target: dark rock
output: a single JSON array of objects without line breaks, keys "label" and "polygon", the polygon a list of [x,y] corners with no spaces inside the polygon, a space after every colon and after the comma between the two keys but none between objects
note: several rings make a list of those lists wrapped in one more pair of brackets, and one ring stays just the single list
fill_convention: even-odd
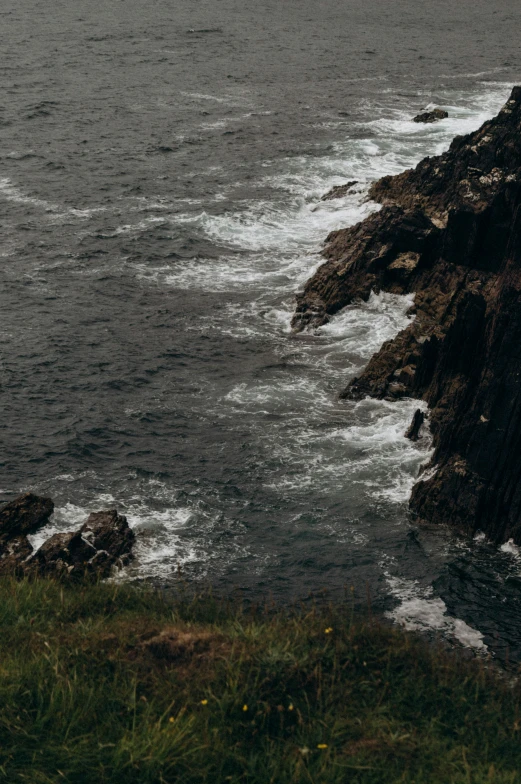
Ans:
[{"label": "dark rock", "polygon": [[110,510],[91,513],[89,517],[80,530],[83,537],[88,542],[97,550],[106,551],[116,558],[127,556],[131,553],[135,535],[128,525],[126,517],[118,514],[116,510]]},{"label": "dark rock", "polygon": [[5,535],[10,536],[32,533],[47,523],[54,510],[54,504],[50,498],[40,497],[31,493],[25,493],[5,505],[0,511],[0,537]]},{"label": "dark rock", "polygon": [[419,114],[413,118],[413,122],[418,123],[426,123],[424,124],[434,123],[449,117],[449,115],[447,111],[438,108],[431,111],[424,112]]},{"label": "dark rock", "polygon": [[344,197],[350,190],[354,186],[358,184],[358,181],[352,181],[340,186],[335,186],[323,196],[321,197],[321,201],[331,200]]},{"label": "dark rock", "polygon": [[417,409],[413,417],[411,424],[406,432],[405,437],[413,441],[414,442],[418,441],[420,431],[425,419],[425,414],[421,409]]},{"label": "dark rock", "polygon": [[517,87],[498,116],[470,135],[456,138],[447,153],[423,160],[415,169],[374,182],[368,195],[384,207],[356,226],[331,233],[324,252],[326,259],[298,296],[293,326],[296,330],[325,323],[335,312],[359,299],[367,300],[372,292],[415,293],[414,320],[393,340],[386,342],[342,395],[356,399],[368,395],[392,400],[406,396],[424,399],[431,409],[430,422],[434,441],[436,474],[414,486],[410,507],[419,518],[454,525],[470,534],[480,529],[495,541],[521,541],[521,376],[519,369],[521,338],[521,88]]},{"label": "dark rock", "polygon": [[28,572],[35,572],[40,575],[49,575],[79,577],[90,575],[107,577],[113,566],[123,566],[130,560],[135,535],[128,525],[127,519],[115,510],[92,513],[79,531],[56,534],[46,541],[34,555],[26,562],[25,567]]},{"label": "dark rock", "polygon": [[[35,552],[26,536],[17,532],[20,526],[33,529],[35,519],[43,520],[44,512],[52,512],[53,506],[51,499],[38,499],[27,494],[11,504],[5,519],[11,523],[11,528],[15,533],[3,533],[0,537],[0,574],[65,577],[107,577],[114,566],[121,567],[130,561],[135,537],[125,517],[112,510],[93,513],[78,531],[54,534]],[[19,516],[14,513],[21,509]]]},{"label": "dark rock", "polygon": [[86,564],[96,555],[97,551],[93,546],[84,539],[79,532],[58,533],[49,538],[39,549],[30,560],[27,568],[43,576],[54,575],[68,575],[79,571],[84,572]]}]

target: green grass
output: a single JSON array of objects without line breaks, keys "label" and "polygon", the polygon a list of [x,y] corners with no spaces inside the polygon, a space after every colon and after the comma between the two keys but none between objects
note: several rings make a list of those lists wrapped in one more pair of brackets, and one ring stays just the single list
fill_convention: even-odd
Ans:
[{"label": "green grass", "polygon": [[[246,612],[208,597],[168,601],[151,591],[107,584],[69,586],[43,580],[28,582],[0,580],[0,781],[39,784],[169,783],[328,784],[364,783],[467,784],[521,782],[520,687],[510,685],[483,662],[469,662],[429,646],[414,637],[377,623],[353,619],[347,607],[296,611]],[[159,659],[145,644],[165,627],[175,627],[184,641],[168,659]]]}]

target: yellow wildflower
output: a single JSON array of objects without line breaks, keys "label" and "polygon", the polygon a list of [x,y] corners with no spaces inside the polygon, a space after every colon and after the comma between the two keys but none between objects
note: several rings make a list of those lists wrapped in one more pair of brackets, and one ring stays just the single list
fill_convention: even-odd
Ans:
[{"label": "yellow wildflower", "polygon": [[320,749],[326,749],[328,748],[328,744],[320,743],[322,744],[317,744],[317,748]]},{"label": "yellow wildflower", "polygon": [[175,720],[173,716],[170,716],[169,721],[170,723],[174,723]]},{"label": "yellow wildflower", "polygon": [[325,634],[329,634],[333,632],[333,628],[331,627],[329,627],[325,629]]},{"label": "yellow wildflower", "polygon": [[248,711],[248,705],[246,704],[244,704],[242,709],[244,712]]},{"label": "yellow wildflower", "polygon": [[289,706],[288,705],[288,710],[291,711],[295,710],[294,709],[294,706],[291,702]]},{"label": "yellow wildflower", "polygon": [[208,704],[208,700],[207,699],[203,699],[201,702],[201,705],[206,706]]}]

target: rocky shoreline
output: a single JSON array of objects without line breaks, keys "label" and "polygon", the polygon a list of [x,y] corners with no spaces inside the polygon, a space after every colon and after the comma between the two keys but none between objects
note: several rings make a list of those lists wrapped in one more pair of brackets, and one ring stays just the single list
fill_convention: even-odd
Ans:
[{"label": "rocky shoreline", "polygon": [[13,574],[18,576],[83,578],[90,576],[96,579],[109,576],[113,568],[120,568],[130,562],[135,536],[126,519],[115,510],[93,512],[77,531],[53,534],[36,552],[27,537],[47,524],[54,511],[54,504],[51,499],[26,492],[0,508],[0,575]]},{"label": "rocky shoreline", "polygon": [[494,541],[521,540],[521,173],[521,87],[516,87],[499,115],[468,136],[455,138],[449,150],[441,156],[424,159],[415,169],[374,182],[368,196],[383,207],[358,225],[329,234],[324,251],[325,261],[298,295],[293,327],[296,331],[324,324],[342,308],[360,299],[367,300],[372,292],[415,293],[414,321],[376,353],[360,376],[352,380],[341,396],[356,399],[368,396],[393,400],[405,397],[421,399],[428,403],[435,449],[428,477],[416,483],[410,499],[411,512],[421,520],[452,525],[466,533],[484,532]]}]

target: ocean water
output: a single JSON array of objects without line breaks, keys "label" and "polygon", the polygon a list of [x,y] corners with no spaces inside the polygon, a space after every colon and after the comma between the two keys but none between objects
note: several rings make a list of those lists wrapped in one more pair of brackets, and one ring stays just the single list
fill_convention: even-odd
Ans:
[{"label": "ocean water", "polygon": [[[52,495],[58,507],[49,527],[33,537],[36,545],[52,532],[73,528],[92,510],[117,506],[137,533],[136,559],[118,579],[149,580],[172,589],[180,579],[257,601],[269,597],[284,603],[324,592],[333,599],[352,589],[359,606],[368,602],[398,622],[499,657],[521,658],[521,560],[515,546],[494,547],[481,536],[469,542],[444,529],[417,526],[408,519],[407,498],[431,447],[428,431],[416,445],[403,437],[418,402],[339,401],[338,394],[382,343],[408,324],[411,299],[383,294],[339,313],[326,327],[295,336],[289,329],[295,294],[321,262],[320,249],[327,232],[359,221],[379,206],[366,202],[368,183],[446,149],[454,135],[470,132],[496,113],[520,78],[518,36],[521,8],[514,0],[449,2],[330,0],[324,3],[226,0],[79,3],[4,0],[1,48],[0,149],[0,402],[0,500],[25,490]],[[447,108],[450,118],[433,126],[415,125],[410,118],[433,104]],[[320,202],[325,191],[348,180],[358,180],[353,192],[341,200]]]}]

